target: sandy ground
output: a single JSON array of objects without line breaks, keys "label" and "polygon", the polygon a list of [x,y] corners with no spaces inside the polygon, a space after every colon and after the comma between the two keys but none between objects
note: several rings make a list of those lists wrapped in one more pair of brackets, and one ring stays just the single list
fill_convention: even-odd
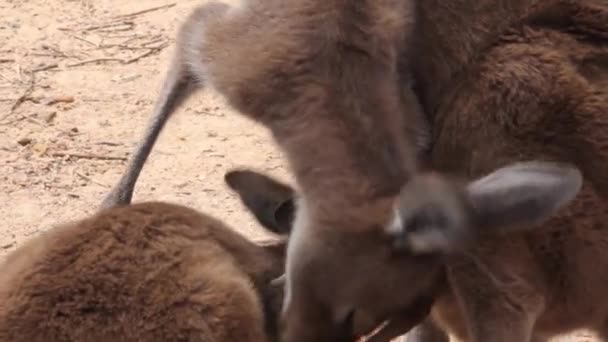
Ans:
[{"label": "sandy ground", "polygon": [[[159,0],[0,0],[0,215],[5,223],[0,229],[0,258],[28,239],[60,222],[83,217],[94,211],[124,168],[125,160],[140,137],[156,96],[172,50],[177,25],[199,0],[181,0],[177,3]],[[220,217],[232,226],[254,238],[263,234],[223,182],[223,174],[232,167],[250,166],[288,180],[283,159],[265,130],[231,111],[217,94],[205,91],[188,102],[167,126],[139,181],[134,200],[167,200],[191,206]],[[575,342],[593,341],[587,333],[566,339]]]}]

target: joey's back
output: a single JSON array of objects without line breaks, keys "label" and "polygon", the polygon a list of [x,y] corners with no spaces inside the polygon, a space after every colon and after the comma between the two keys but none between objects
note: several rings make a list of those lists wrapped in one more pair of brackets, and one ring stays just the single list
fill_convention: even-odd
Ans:
[{"label": "joey's back", "polygon": [[0,269],[3,275],[0,284],[0,341],[140,341],[145,340],[232,341],[243,340],[259,342],[267,341],[263,303],[266,284],[282,272],[282,258],[274,257],[217,221],[188,208],[164,203],[142,203],[127,207],[111,209],[84,220],[61,226],[31,240],[9,257]]}]

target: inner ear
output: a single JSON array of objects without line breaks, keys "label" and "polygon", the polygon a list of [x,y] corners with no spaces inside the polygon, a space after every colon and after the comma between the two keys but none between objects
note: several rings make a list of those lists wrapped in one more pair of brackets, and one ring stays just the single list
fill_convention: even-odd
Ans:
[{"label": "inner ear", "polygon": [[479,229],[486,233],[499,233],[532,228],[547,220],[559,210],[574,199],[582,187],[582,176],[579,170],[572,166],[564,164],[534,161],[515,163],[497,170],[469,184],[468,189],[469,196],[474,209],[475,222]]},{"label": "inner ear", "polygon": [[294,199],[295,193],[291,187],[262,173],[246,169],[236,169],[226,173],[224,179],[228,186],[238,194],[242,202],[245,206],[254,216],[261,225],[273,232],[281,234],[287,234],[291,231],[291,227],[295,213]]},{"label": "inner ear", "polygon": [[274,212],[274,221],[277,228],[283,233],[288,234],[291,230],[294,221],[296,208],[295,207],[294,199],[291,198],[280,203]]}]

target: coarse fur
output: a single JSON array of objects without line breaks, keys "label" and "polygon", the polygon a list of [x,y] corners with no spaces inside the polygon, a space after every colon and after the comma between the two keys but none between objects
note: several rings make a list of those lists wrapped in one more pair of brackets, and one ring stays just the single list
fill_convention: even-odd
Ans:
[{"label": "coarse fur", "polygon": [[[283,273],[286,241],[282,239],[264,244],[253,243],[214,218],[180,205],[156,202],[147,202],[104,210],[88,218],[58,226],[27,242],[10,255],[0,267],[0,342],[78,341],[102,342],[109,341],[178,341],[223,342],[242,341],[263,342],[276,340],[276,322],[282,302],[283,288],[270,285],[271,280]],[[254,183],[262,178],[254,174],[238,175],[242,179],[247,179],[248,189],[235,183],[233,173],[228,173],[226,179],[230,186],[251,203],[282,203],[290,194],[288,188],[280,188],[280,183]],[[274,207],[251,207],[256,218],[265,220],[267,229],[284,232],[289,228],[274,221]]]},{"label": "coarse fur", "polygon": [[[324,284],[331,283],[338,288],[346,279],[333,278],[339,269],[351,264],[350,256],[331,246],[336,241],[348,240],[353,250],[369,250],[371,254],[386,253],[391,247],[386,227],[395,215],[393,210],[401,188],[416,169],[417,146],[423,146],[428,134],[422,113],[409,85],[408,49],[415,11],[412,0],[299,0],[286,2],[282,0],[250,0],[233,7],[217,2],[209,2],[195,9],[180,29],[176,51],[145,137],[133,156],[125,174],[104,202],[105,207],[130,202],[135,181],[162,127],[171,114],[194,90],[207,86],[217,89],[237,111],[267,127],[286,156],[301,191],[294,231],[289,243],[286,261],[285,342],[307,339],[330,342],[356,309],[375,317],[390,316],[382,303],[393,302],[382,289],[378,302],[359,302],[353,291],[342,291],[342,296],[330,297]],[[417,298],[407,295],[396,302],[403,307],[418,306]],[[332,262],[324,265],[322,257],[332,253]]]},{"label": "coarse fur", "polygon": [[549,221],[527,232],[484,241],[464,254],[446,259],[446,286],[433,309],[432,318],[409,334],[407,342],[448,342],[444,329],[464,341],[547,341],[554,336],[578,329],[592,329],[604,340],[608,340],[608,306],[604,305],[608,270],[608,229],[606,225],[608,184],[608,15],[608,2],[600,0],[476,1],[460,0],[456,1],[427,1],[419,7],[418,21],[420,42],[416,51],[422,58],[414,60],[418,90],[433,127],[430,166],[436,170],[473,178],[517,160],[551,160],[572,163],[582,171],[585,181],[582,191],[574,202]]}]

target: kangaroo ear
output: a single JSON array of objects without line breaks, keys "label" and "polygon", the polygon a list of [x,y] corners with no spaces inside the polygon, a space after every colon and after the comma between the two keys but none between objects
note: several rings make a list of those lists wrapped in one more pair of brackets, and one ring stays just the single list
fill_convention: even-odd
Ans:
[{"label": "kangaroo ear", "polygon": [[498,169],[489,174],[474,181],[463,187],[438,175],[424,175],[416,177],[403,189],[395,215],[387,230],[393,238],[394,247],[416,253],[439,252],[447,252],[466,247],[481,234],[495,234],[533,228],[548,219],[564,206],[575,198],[582,185],[582,177],[580,171],[573,167],[562,164],[543,162],[520,162]]},{"label": "kangaroo ear", "polygon": [[294,190],[289,186],[261,173],[255,171],[244,169],[227,171],[224,178],[228,186],[238,194],[242,202],[262,226],[275,233],[282,234],[290,234],[295,213],[294,198],[295,194]]},{"label": "kangaroo ear", "polygon": [[491,233],[506,232],[523,229],[530,229],[547,220],[559,210],[574,199],[582,187],[582,176],[579,170],[569,165],[545,162],[520,162],[499,169],[485,176],[470,183],[467,188],[472,205],[475,225],[484,233]]},{"label": "kangaroo ear", "polygon": [[392,240],[394,250],[418,253],[446,252],[463,246],[472,240],[473,236],[470,223],[471,209],[465,187],[460,183],[454,182],[436,173],[416,175],[402,190],[392,220],[387,227],[387,231]]}]

